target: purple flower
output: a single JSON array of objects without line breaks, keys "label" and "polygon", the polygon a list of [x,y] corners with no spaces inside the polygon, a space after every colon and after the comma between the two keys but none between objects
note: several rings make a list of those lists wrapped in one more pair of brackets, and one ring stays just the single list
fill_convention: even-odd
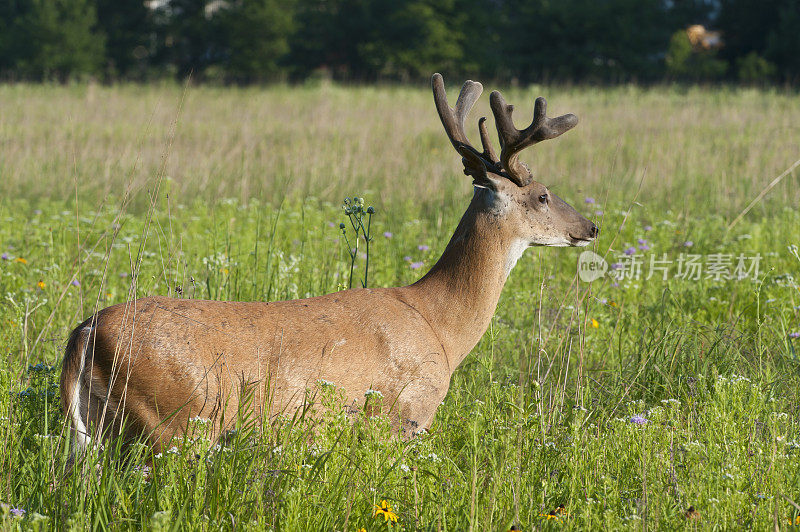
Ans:
[{"label": "purple flower", "polygon": [[595,199],[591,197],[586,197],[585,199],[585,203],[588,204],[593,204],[595,203]]},{"label": "purple flower", "polygon": [[648,423],[647,419],[640,415],[633,415],[635,416],[631,417],[629,421],[634,424],[641,425]]},{"label": "purple flower", "polygon": [[650,249],[650,246],[647,244],[643,244],[638,247],[640,251],[646,251]]},{"label": "purple flower", "polygon": [[418,245],[418,250],[422,251],[424,252],[429,250],[430,249],[428,245],[422,244],[423,245]]},{"label": "purple flower", "polygon": [[424,264],[423,262],[412,262],[409,266],[413,269],[417,269],[421,268]]},{"label": "purple flower", "polygon": [[26,514],[26,510],[25,510],[21,508],[12,508],[9,510],[10,514],[14,517],[21,518]]},{"label": "purple flower", "polygon": [[72,286],[78,287],[80,286],[80,282],[76,279],[74,279],[71,283]]},{"label": "purple flower", "polygon": [[619,287],[619,283],[617,281],[613,281],[615,282],[612,282],[611,286],[614,287]]},{"label": "purple flower", "polygon": [[645,239],[639,238],[638,240],[638,244],[642,245],[647,244],[647,240]]},{"label": "purple flower", "polygon": [[791,332],[790,334],[789,332],[789,337],[792,338],[800,338],[800,332]]},{"label": "purple flower", "polygon": [[634,247],[630,247],[624,250],[624,254],[630,256],[634,254],[635,254],[636,250]]},{"label": "purple flower", "polygon": [[600,210],[596,210],[598,211],[595,211],[595,215],[598,216],[603,216],[604,212],[605,211]]},{"label": "purple flower", "polygon": [[404,256],[403,259],[404,261],[408,262],[412,261],[412,257],[408,256]]},{"label": "purple flower", "polygon": [[685,246],[683,247],[691,247],[693,246],[693,242],[691,241],[685,241],[683,245]]},{"label": "purple flower", "polygon": [[34,214],[37,215],[37,216],[42,214],[42,211],[38,209],[36,209],[35,211],[34,209]]},{"label": "purple flower", "polygon": [[330,221],[326,223],[329,225],[327,226],[331,227],[335,227],[335,223]]},{"label": "purple flower", "polygon": [[383,233],[383,236],[388,239],[393,237],[393,233],[387,231]]},{"label": "purple flower", "polygon": [[623,266],[623,264],[619,262],[618,262],[610,264],[610,268],[613,270],[618,270],[622,268]]},{"label": "purple flower", "polygon": [[5,260],[10,260],[10,258],[8,254],[4,252],[1,256],[0,254],[0,259]]},{"label": "purple flower", "polygon": [[644,231],[648,232],[652,230],[653,229],[651,225],[647,225],[645,226],[644,227]]}]

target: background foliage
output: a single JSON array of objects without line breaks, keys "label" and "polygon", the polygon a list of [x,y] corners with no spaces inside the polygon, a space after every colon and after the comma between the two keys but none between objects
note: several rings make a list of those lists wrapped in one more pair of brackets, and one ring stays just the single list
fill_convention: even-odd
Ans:
[{"label": "background foliage", "polygon": [[[107,81],[172,76],[239,83],[324,76],[347,81],[410,80],[428,77],[433,70],[485,79],[514,80],[524,83],[545,81],[618,82],[676,79],[797,82],[800,75],[800,4],[793,0],[754,2],[747,0],[559,0],[149,0],[0,0],[0,76],[13,80],[61,80],[91,76]],[[725,46],[720,51],[693,57],[682,31],[690,24],[702,24],[722,31]]]}]

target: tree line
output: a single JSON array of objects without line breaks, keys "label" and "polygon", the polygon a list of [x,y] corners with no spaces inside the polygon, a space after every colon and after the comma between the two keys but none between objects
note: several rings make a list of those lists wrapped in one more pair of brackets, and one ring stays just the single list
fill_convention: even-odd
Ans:
[{"label": "tree line", "polygon": [[[0,0],[0,79],[40,81],[92,78],[104,81],[139,80],[172,77],[232,83],[250,83],[324,76],[347,81],[405,81],[426,78],[434,71],[492,79],[526,82],[648,82],[668,79],[795,83],[800,80],[800,2],[794,0],[511,0]],[[685,30],[694,23],[720,31],[722,45],[706,49],[691,42]]]}]

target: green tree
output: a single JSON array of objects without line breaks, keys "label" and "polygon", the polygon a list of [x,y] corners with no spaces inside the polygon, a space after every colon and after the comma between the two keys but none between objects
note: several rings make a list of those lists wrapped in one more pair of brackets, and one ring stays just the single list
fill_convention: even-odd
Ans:
[{"label": "green tree", "polygon": [[24,3],[17,3],[14,12],[14,16],[7,28],[7,61],[20,77],[31,79],[54,79],[63,81],[72,77],[96,74],[100,69],[104,60],[104,38],[96,29],[97,20],[94,4],[89,0],[31,0]]},{"label": "green tree", "polygon": [[723,57],[733,62],[743,59],[753,52],[776,66],[777,77],[792,82],[800,80],[800,33],[798,29],[800,22],[800,3],[796,0],[764,0],[757,2],[746,0],[720,0],[718,27],[722,30],[725,46],[721,52]]},{"label": "green tree", "polygon": [[508,25],[503,42],[505,60],[516,77],[524,81],[535,81],[547,78],[578,80],[602,80],[619,81],[653,78],[661,74],[661,58],[669,38],[672,17],[665,2],[658,0],[575,0],[559,2],[544,0],[511,0],[506,4]]},{"label": "green tree", "polygon": [[166,0],[154,11],[153,16],[157,46],[152,62],[157,65],[163,65],[174,70],[177,77],[182,79],[190,75],[198,79],[202,79],[208,67],[219,63],[225,58],[223,42],[224,36],[219,27],[219,14],[225,3],[211,0]]},{"label": "green tree", "polygon": [[718,79],[724,75],[727,69],[727,64],[724,60],[716,59],[716,50],[694,50],[685,31],[681,29],[672,35],[666,57],[667,73],[677,79],[702,80],[709,80]]},{"label": "green tree", "polygon": [[405,79],[427,77],[432,70],[452,70],[458,66],[463,55],[463,36],[460,25],[460,17],[457,0],[299,0],[297,20],[305,22],[292,39],[292,61],[299,66],[299,71],[306,74],[317,69],[326,69],[338,78],[377,79]]},{"label": "green tree", "polygon": [[224,36],[224,49],[227,57],[224,66],[228,77],[241,82],[261,81],[276,77],[281,71],[281,61],[289,51],[289,39],[293,30],[293,4],[278,0],[236,0],[221,11],[219,24]]},{"label": "green tree", "polygon": [[150,57],[153,52],[152,43],[153,27],[152,12],[142,0],[96,0],[98,24],[105,36],[106,42],[107,64],[108,74],[113,77],[122,76],[140,78],[145,75]]}]

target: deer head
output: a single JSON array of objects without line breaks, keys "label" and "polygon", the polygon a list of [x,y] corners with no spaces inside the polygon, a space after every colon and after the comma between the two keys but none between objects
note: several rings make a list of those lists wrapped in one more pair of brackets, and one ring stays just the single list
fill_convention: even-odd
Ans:
[{"label": "deer head", "polygon": [[491,145],[486,127],[486,117],[479,118],[479,129],[483,150],[479,151],[470,144],[464,131],[464,120],[483,90],[481,84],[470,80],[464,83],[454,109],[449,106],[442,76],[437,73],[431,78],[436,107],[445,130],[456,151],[461,155],[465,174],[473,177],[473,186],[490,191],[485,202],[491,213],[505,220],[504,226],[509,227],[525,247],[534,245],[557,246],[586,246],[598,236],[599,228],[556,195],[552,194],[545,185],[534,180],[528,167],[518,159],[519,153],[525,148],[541,141],[554,138],[574,127],[578,121],[576,115],[568,114],[554,118],[546,117],[546,101],[541,96],[535,100],[533,121],[525,130],[517,130],[512,119],[513,106],[507,104],[498,90],[491,93],[490,101],[501,145],[501,153],[498,159]]}]

